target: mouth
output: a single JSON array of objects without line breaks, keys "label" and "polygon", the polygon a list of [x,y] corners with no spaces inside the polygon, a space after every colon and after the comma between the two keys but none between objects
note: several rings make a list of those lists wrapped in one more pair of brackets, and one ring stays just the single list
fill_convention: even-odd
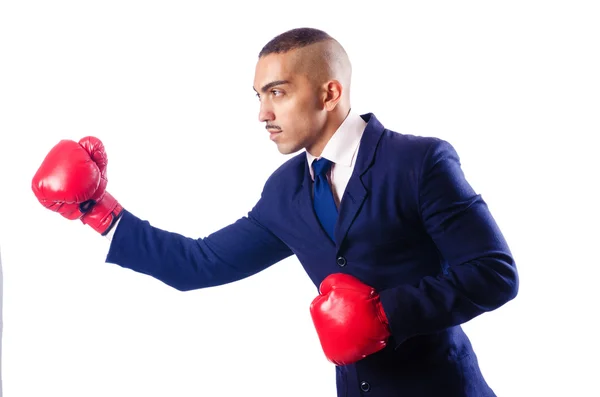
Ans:
[{"label": "mouth", "polygon": [[280,129],[276,128],[266,128],[270,135],[270,139],[272,140],[274,139],[281,134],[282,131]]}]

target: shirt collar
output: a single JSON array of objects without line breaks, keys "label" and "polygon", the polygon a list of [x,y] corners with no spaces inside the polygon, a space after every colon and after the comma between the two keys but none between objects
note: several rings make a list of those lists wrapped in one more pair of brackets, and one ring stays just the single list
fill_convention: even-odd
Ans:
[{"label": "shirt collar", "polygon": [[[354,162],[357,151],[362,135],[367,124],[358,113],[350,111],[348,115],[343,122],[330,139],[326,145],[320,157],[323,157],[331,161],[335,164],[350,167]],[[312,167],[312,162],[317,158],[306,151],[307,159],[311,176],[314,179]]]}]

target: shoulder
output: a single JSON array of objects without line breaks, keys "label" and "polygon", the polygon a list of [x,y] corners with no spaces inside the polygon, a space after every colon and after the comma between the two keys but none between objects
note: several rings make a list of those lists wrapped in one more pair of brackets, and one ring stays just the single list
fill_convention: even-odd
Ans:
[{"label": "shoulder", "polygon": [[458,155],[455,149],[451,143],[441,138],[433,136],[423,136],[398,132],[389,129],[385,129],[379,147],[379,155],[384,158],[393,161],[398,161],[403,164],[411,164],[415,166],[421,166],[429,162],[439,158],[450,157],[458,160]]},{"label": "shoulder", "polygon": [[265,226],[269,224],[269,219],[273,214],[277,215],[281,209],[281,205],[286,202],[285,198],[289,198],[296,192],[302,181],[304,173],[304,164],[306,161],[306,154],[302,152],[287,160],[273,171],[264,184],[258,201],[250,212],[249,216]]},{"label": "shoulder", "polygon": [[269,177],[265,183],[264,190],[266,192],[286,190],[297,187],[302,181],[306,164],[306,153],[303,151],[287,160],[276,169]]}]

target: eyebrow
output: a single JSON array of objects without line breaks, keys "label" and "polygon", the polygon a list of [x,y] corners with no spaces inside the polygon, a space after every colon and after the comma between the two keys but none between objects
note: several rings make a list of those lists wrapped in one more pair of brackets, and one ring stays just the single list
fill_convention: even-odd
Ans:
[{"label": "eyebrow", "polygon": [[[275,80],[277,81],[273,81],[265,85],[261,88],[261,92],[265,92],[271,88],[280,85],[287,84],[290,82],[287,80]],[[256,92],[256,90],[253,86],[253,90],[255,90]]]}]

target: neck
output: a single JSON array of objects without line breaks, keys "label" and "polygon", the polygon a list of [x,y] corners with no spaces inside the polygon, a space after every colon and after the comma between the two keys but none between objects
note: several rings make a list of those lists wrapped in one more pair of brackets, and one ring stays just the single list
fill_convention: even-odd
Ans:
[{"label": "neck", "polygon": [[312,156],[320,157],[325,147],[331,138],[339,128],[349,114],[350,110],[350,106],[337,106],[333,111],[329,113],[317,140],[312,145],[306,149]]}]

